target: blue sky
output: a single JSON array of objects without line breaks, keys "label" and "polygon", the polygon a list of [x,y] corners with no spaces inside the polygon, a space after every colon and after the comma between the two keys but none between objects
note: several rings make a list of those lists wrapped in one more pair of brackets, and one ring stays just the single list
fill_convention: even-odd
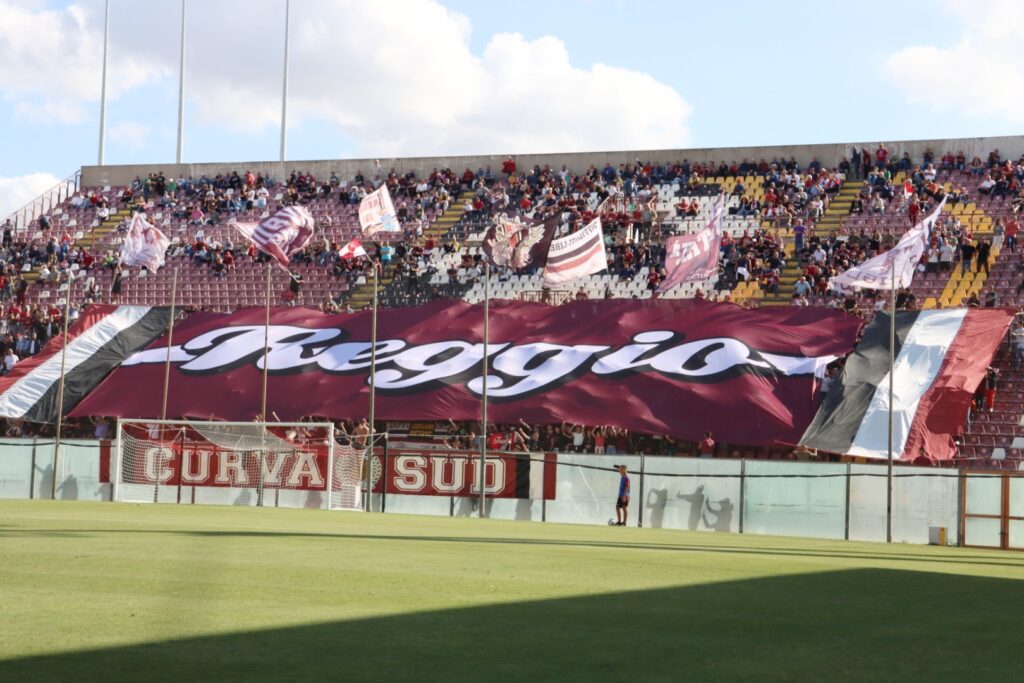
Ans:
[{"label": "blue sky", "polygon": [[[1021,130],[1024,55],[1010,29],[1024,25],[1024,14],[1014,2],[818,2],[680,2],[589,0],[520,0],[514,4],[456,0],[400,0],[368,3],[351,0],[293,0],[289,159],[305,159],[400,154],[491,153],[663,147],[697,147],[1010,135]],[[0,0],[0,63],[11,67],[0,71],[0,213],[48,179],[96,162],[102,0]],[[189,9],[188,86],[185,161],[277,159],[283,0],[192,0]],[[112,0],[111,95],[108,106],[107,164],[174,161],[180,0]],[[1006,40],[995,69],[988,50]],[[41,49],[50,44],[68,46],[62,51]]]}]

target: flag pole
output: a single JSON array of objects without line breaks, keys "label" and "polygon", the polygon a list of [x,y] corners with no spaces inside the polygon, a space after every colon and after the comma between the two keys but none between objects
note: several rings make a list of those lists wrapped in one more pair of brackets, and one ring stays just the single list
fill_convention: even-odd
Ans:
[{"label": "flag pole", "polygon": [[65,300],[63,327],[60,371],[57,400],[57,411],[55,435],[55,446],[51,498],[56,499],[60,466],[60,455],[63,418],[63,407],[65,383],[65,372],[66,352],[68,341],[68,326],[70,302],[72,290],[71,285],[69,284]]},{"label": "flag pole", "polygon": [[[167,350],[165,358],[164,378],[163,385],[161,413],[160,418],[162,422],[166,420],[167,414],[171,358],[171,350],[173,343],[173,330],[176,307],[176,301],[178,268],[176,267],[173,273],[172,280],[170,317],[168,332]],[[178,472],[178,500],[180,503],[181,486],[183,467]],[[154,483],[154,491],[153,502],[158,503],[159,481]],[[179,462],[183,463],[184,455],[184,449],[182,449]],[[164,427],[160,426],[161,432]]]},{"label": "flag pole", "polygon": [[375,432],[375,409],[376,375],[377,327],[379,298],[378,293],[379,279],[378,268],[380,264],[376,261],[372,261],[373,271],[373,292],[371,322],[371,348],[369,416],[369,431],[367,445],[368,453],[366,473],[364,508],[367,512],[371,511],[372,477],[372,463]]},{"label": "flag pole", "polygon": [[273,266],[272,262],[268,260],[267,265],[265,300],[265,325],[261,395],[261,406],[260,419],[262,423],[261,438],[260,467],[258,483],[258,493],[257,506],[263,506],[263,464],[265,456],[265,438],[267,427],[268,364],[269,346],[269,334],[271,299],[272,270]]},{"label": "flag pole", "polygon": [[186,47],[186,8],[187,0],[182,0],[181,15],[180,54],[179,79],[178,123],[177,134],[177,140],[176,163],[181,165],[183,157],[184,104],[185,81]]},{"label": "flag pole", "polygon": [[895,358],[895,327],[896,305],[896,260],[894,254],[891,263],[890,314],[889,337],[889,354],[888,419],[887,493],[886,504],[886,543],[892,543],[892,504],[893,482],[893,458],[894,390]]},{"label": "flag pole", "polygon": [[485,487],[486,483],[488,404],[489,344],[489,306],[490,292],[489,288],[490,268],[490,261],[485,259],[484,282],[484,316],[483,339],[483,370],[482,379],[481,432],[479,486],[479,518],[486,517],[485,508],[486,498]]},{"label": "flag pole", "polygon": [[167,419],[167,412],[171,358],[171,348],[173,344],[173,339],[174,323],[176,312],[177,281],[178,279],[178,268],[176,267],[173,273],[172,280],[170,315],[168,334],[167,351],[165,359],[164,380],[161,414],[161,422]]},{"label": "flag pole", "polygon": [[105,5],[102,66],[99,121],[98,166],[103,166],[105,157],[105,130],[107,77],[109,30],[110,0],[106,0]]}]

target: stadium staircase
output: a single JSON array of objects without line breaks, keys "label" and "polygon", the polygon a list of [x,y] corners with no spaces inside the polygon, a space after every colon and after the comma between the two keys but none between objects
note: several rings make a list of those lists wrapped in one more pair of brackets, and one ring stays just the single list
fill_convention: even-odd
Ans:
[{"label": "stadium staircase", "polygon": [[[439,216],[423,231],[423,239],[433,239],[436,244],[440,244],[442,240],[459,222],[465,214],[464,202],[475,195],[469,191],[463,193],[449,205],[448,209]],[[361,279],[349,292],[343,302],[357,311],[372,305],[373,295],[373,278]],[[389,264],[381,273],[378,285],[378,294],[390,285],[394,278],[394,266]]]},{"label": "stadium staircase", "polygon": [[[827,210],[814,227],[814,232],[822,237],[840,232],[843,218],[848,215],[853,201],[859,192],[861,181],[848,180],[843,182],[839,192],[830,202]],[[790,230],[782,239],[784,252],[790,256],[780,277],[780,286],[779,293],[775,295],[766,295],[760,303],[764,306],[783,306],[791,303],[795,285],[803,272],[803,267],[795,253],[795,239]]]},{"label": "stadium staircase", "polygon": [[[95,251],[95,246],[98,241],[116,231],[117,227],[122,221],[130,216],[130,209],[120,209],[110,214],[107,219],[100,224],[90,229],[77,239],[72,242],[72,246],[92,252],[98,261],[103,261]],[[23,279],[27,280],[32,285],[38,280],[40,268],[36,267],[31,270],[22,274]]]}]

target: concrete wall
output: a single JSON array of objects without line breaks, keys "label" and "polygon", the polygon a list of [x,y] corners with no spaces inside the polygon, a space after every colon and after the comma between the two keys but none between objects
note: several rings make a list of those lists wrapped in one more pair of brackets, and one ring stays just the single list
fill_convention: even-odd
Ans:
[{"label": "concrete wall", "polygon": [[[837,166],[853,144],[874,149],[879,141],[833,144],[766,146],[702,149],[648,150],[513,155],[521,169],[538,165],[559,168],[563,165],[577,172],[594,165],[630,163],[639,158],[645,161],[672,162],[687,159],[693,162],[754,160],[795,157],[802,166],[817,158],[825,166]],[[360,170],[369,177],[373,174],[374,164],[372,159],[277,161],[226,162],[185,164],[150,164],[111,166],[83,166],[82,171],[82,186],[125,185],[136,177],[159,171],[174,177],[197,177],[227,172],[248,170],[281,179],[293,170],[311,172],[318,178],[327,178],[333,172],[344,178],[351,178]],[[968,159],[976,155],[985,159],[990,151],[999,148],[1004,158],[1017,158],[1024,154],[1024,136],[885,142],[893,157],[900,158],[905,151],[916,161],[920,161],[923,152],[930,148],[938,157],[947,150],[964,152]],[[420,176],[428,174],[432,169],[449,167],[460,172],[468,167],[474,170],[489,165],[497,172],[505,155],[491,155],[391,158],[380,158],[383,169],[395,168],[400,173],[414,171]]]}]

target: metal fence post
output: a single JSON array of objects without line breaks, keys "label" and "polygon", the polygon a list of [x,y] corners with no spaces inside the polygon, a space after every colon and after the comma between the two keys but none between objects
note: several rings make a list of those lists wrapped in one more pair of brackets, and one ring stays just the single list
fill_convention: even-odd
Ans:
[{"label": "metal fence post", "polygon": [[645,488],[645,452],[640,452],[640,491],[638,509],[638,527],[643,528],[643,515],[645,496],[644,498]]},{"label": "metal fence post", "polygon": [[745,498],[745,470],[746,460],[741,458],[740,469],[740,481],[739,506],[739,516],[738,531],[740,534],[744,533]]},{"label": "metal fence post", "polygon": [[850,518],[850,506],[851,484],[851,471],[852,467],[851,463],[847,463],[846,474],[845,499],[845,512],[844,535],[844,540],[849,540]]}]

